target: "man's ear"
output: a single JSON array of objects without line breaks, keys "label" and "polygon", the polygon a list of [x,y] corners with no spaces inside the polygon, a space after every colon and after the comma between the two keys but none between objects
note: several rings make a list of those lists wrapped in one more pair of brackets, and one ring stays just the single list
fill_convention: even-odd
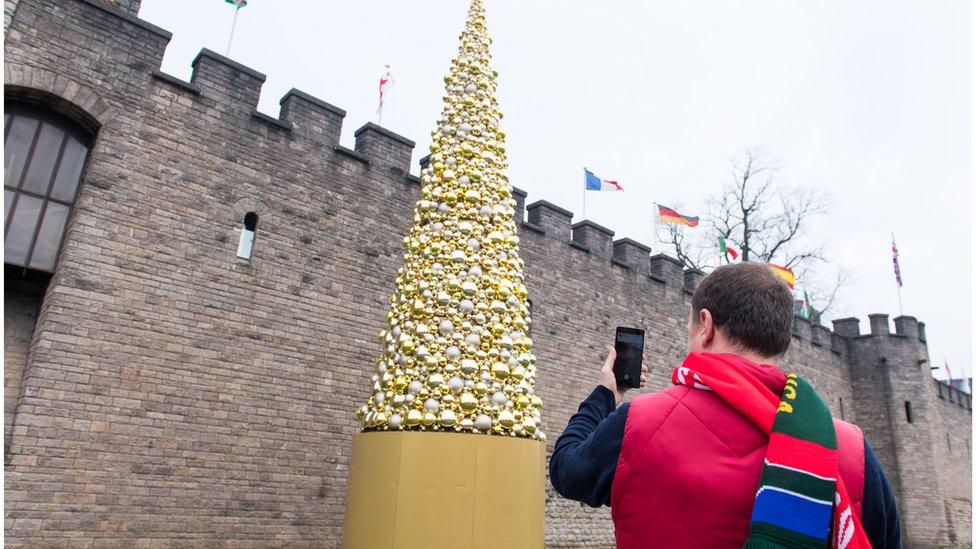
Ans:
[{"label": "man's ear", "polygon": [[700,344],[703,349],[707,349],[713,341],[715,337],[715,330],[714,321],[711,312],[704,308],[700,310],[698,319]]}]

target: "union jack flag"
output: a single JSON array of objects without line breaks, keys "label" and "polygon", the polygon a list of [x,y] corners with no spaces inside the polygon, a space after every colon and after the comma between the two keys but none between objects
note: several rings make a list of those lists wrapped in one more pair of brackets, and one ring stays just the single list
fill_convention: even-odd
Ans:
[{"label": "union jack flag", "polygon": [[892,236],[892,243],[893,265],[896,281],[899,287],[903,286],[898,259],[898,252],[894,238]]}]

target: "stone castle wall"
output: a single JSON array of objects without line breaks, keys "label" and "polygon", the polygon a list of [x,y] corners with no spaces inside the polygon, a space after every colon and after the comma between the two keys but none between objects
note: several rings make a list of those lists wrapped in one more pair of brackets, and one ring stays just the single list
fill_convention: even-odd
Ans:
[{"label": "stone castle wall", "polygon": [[[100,0],[20,0],[5,45],[6,98],[47,101],[99,130],[55,273],[41,303],[33,338],[26,336],[30,296],[8,286],[5,339],[17,341],[4,360],[26,365],[13,401],[7,402],[6,532],[8,545],[179,545],[261,547],[272,545],[337,546],[341,536],[350,442],[358,427],[352,412],[367,398],[372,364],[380,350],[374,336],[381,328],[420,181],[409,174],[413,142],[370,123],[356,131],[353,150],[338,145],[345,111],[295,89],[282,98],[279,119],[255,111],[264,75],[205,49],[196,59],[190,83],[157,72],[170,34],[135,18],[138,1],[112,5]],[[525,206],[525,193],[515,192],[539,367],[537,388],[545,403],[543,418],[551,446],[580,400],[590,392],[616,325],[645,327],[653,390],[667,386],[671,368],[684,356],[690,294],[702,275],[683,271],[677,262],[590,222],[572,224],[572,213],[541,200]],[[862,423],[895,480],[931,463],[901,464],[895,454],[895,428],[872,422],[854,396],[864,393],[851,373],[862,351],[853,336],[798,320],[786,366],[811,379],[836,416]],[[939,432],[930,438],[954,446],[925,454],[950,476],[969,466],[969,408],[939,399],[926,369],[913,382],[930,388],[918,396]],[[582,508],[549,492],[546,544],[555,547],[612,545],[610,513]],[[972,496],[949,476],[920,491],[920,497],[935,497],[943,515],[938,537],[967,539],[971,528],[962,511]],[[247,212],[259,214],[253,259],[236,258],[238,234]]]},{"label": "stone castle wall", "polygon": [[5,280],[4,319],[4,439],[5,458],[9,453],[14,417],[20,394],[24,371],[27,365],[29,348],[35,329],[35,324],[44,292],[44,285],[25,281],[13,280],[9,277]]},{"label": "stone castle wall", "polygon": [[942,419],[942,432],[934,433],[932,437],[933,449],[937,458],[940,485],[942,489],[942,498],[951,542],[962,544],[970,540],[973,514],[972,499],[971,410],[971,396],[942,383],[933,383],[939,399],[935,408]]}]

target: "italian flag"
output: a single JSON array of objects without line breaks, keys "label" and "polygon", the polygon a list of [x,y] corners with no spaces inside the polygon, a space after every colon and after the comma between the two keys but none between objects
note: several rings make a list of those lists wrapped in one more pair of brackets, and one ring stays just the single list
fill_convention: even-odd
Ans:
[{"label": "italian flag", "polygon": [[733,248],[727,244],[725,237],[719,236],[718,238],[719,248],[722,253],[730,255],[732,258],[734,260],[738,258],[738,252]]}]

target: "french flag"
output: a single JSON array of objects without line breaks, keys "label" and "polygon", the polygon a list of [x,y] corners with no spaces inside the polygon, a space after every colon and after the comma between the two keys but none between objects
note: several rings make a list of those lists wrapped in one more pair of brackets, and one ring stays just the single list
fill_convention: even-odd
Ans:
[{"label": "french flag", "polygon": [[608,180],[598,177],[584,167],[585,181],[585,190],[590,191],[623,191],[624,189],[615,181]]}]

